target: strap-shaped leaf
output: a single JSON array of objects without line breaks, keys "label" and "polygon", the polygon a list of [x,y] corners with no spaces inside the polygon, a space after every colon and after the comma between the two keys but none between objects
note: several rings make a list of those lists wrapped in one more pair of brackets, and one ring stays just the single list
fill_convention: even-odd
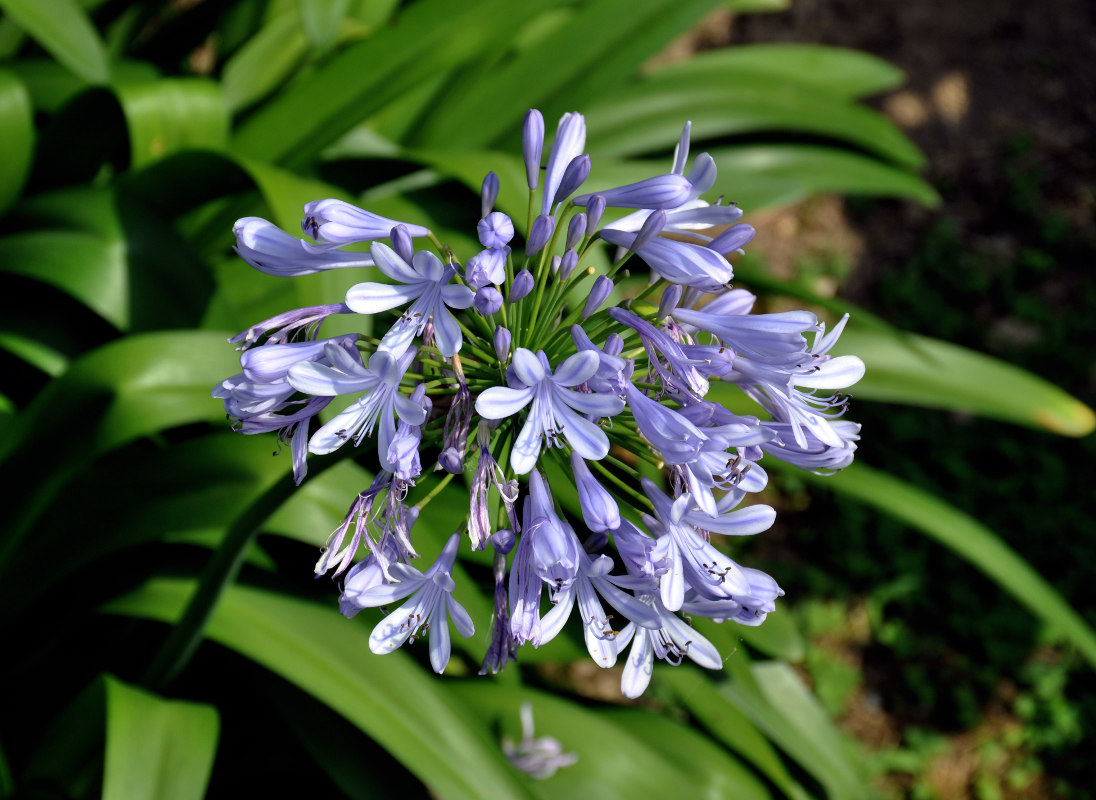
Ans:
[{"label": "strap-shaped leaf", "polygon": [[1089,663],[1096,667],[1096,633],[1047,580],[1041,576],[991,531],[966,514],[933,495],[881,471],[856,463],[837,475],[823,478],[806,473],[796,473],[821,487],[828,487],[839,495],[857,500],[901,521],[935,539],[965,558],[996,582],[1036,616],[1061,634],[1080,651]]},{"label": "strap-shaped leaf", "polygon": [[893,65],[870,54],[855,50],[808,44],[781,43],[742,45],[697,53],[686,59],[661,67],[654,73],[654,77],[686,77],[701,84],[733,78],[737,81],[750,82],[755,76],[778,77],[787,81],[818,88],[828,93],[848,98],[862,97],[896,88],[904,81],[904,73]]},{"label": "strap-shaped leaf", "polygon": [[107,676],[105,680],[106,694],[106,750],[102,797],[106,800],[131,800],[138,797],[150,800],[201,800],[205,795],[216,751],[219,727],[217,711],[211,706],[191,702],[170,701]]},{"label": "strap-shaped leaf", "polygon": [[903,341],[850,325],[839,341],[833,354],[856,354],[862,358],[867,368],[865,377],[850,391],[859,398],[962,411],[1070,436],[1086,436],[1096,428],[1096,415],[1093,410],[1054,385],[1022,369],[990,356],[950,343],[911,334]]},{"label": "strap-shaped leaf", "polygon": [[228,108],[219,84],[204,79],[181,78],[122,84],[115,89],[125,115],[130,139],[131,166],[138,167],[176,151],[188,149],[220,149],[226,145],[228,138]]},{"label": "strap-shaped leaf", "polygon": [[[448,685],[416,664],[404,651],[379,656],[370,652],[368,642],[370,627],[365,619],[348,622],[336,610],[264,590],[232,585],[226,590],[206,630],[207,637],[261,664],[337,711],[379,743],[441,798],[530,798],[531,792],[507,763],[489,727],[477,721],[469,708],[446,689]],[[194,588],[192,581],[156,580],[105,607],[111,613],[171,622],[177,618]]]},{"label": "strap-shaped leaf", "polygon": [[0,162],[0,215],[6,210],[19,195],[30,169],[34,146],[34,128],[30,97],[22,81],[8,70],[0,70],[0,142],[3,142],[4,154]]},{"label": "strap-shaped leaf", "polygon": [[93,26],[80,4],[74,0],[0,0],[0,7],[23,29],[57,60],[86,81],[93,83],[104,83],[108,80],[109,69],[106,51]]},{"label": "strap-shaped leaf", "polygon": [[222,85],[228,109],[235,112],[267,96],[280,84],[289,78],[302,62],[308,52],[308,40],[301,29],[300,21],[294,13],[286,13],[272,19],[237,51],[226,63],[222,74]]},{"label": "strap-shaped leaf", "polygon": [[[439,113],[430,115],[427,128],[414,140],[433,146],[480,147],[498,140],[503,133],[515,130],[526,110],[540,105],[558,93],[566,95],[569,85],[605,78],[599,74],[603,57],[628,44],[637,33],[645,31],[655,32],[666,43],[681,30],[653,24],[667,8],[684,8],[687,20],[697,21],[717,3],[710,0],[597,0],[581,4],[570,19],[508,62],[493,66],[488,72],[466,82],[461,93],[450,93],[442,97]],[[634,72],[646,57],[660,48],[654,47],[642,55],[632,52],[634,63],[628,65],[628,72]],[[548,117],[549,127],[556,121]]]},{"label": "strap-shaped leaf", "polygon": [[925,160],[916,146],[885,115],[835,95],[819,91],[816,87],[794,84],[774,77],[739,83],[729,79],[722,85],[697,84],[684,76],[649,81],[587,110],[590,153],[622,157],[667,149],[678,140],[684,120],[692,120],[694,141],[735,134],[783,131],[844,141],[902,165],[918,168]]},{"label": "strap-shaped leaf", "polygon": [[425,0],[408,7],[396,24],[385,29],[383,36],[375,36],[348,48],[307,79],[299,81],[250,117],[239,130],[233,143],[238,152],[260,160],[296,164],[305,163],[324,147],[420,83],[473,58],[484,48],[497,47],[513,29],[549,3],[545,0],[515,4],[506,0],[484,0],[474,3],[454,5],[450,0]]}]

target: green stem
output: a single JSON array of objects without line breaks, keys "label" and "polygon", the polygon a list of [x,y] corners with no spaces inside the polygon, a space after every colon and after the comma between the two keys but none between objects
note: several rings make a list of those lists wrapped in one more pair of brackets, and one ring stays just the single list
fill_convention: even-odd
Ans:
[{"label": "green stem", "polygon": [[[160,689],[176,678],[186,666],[204,637],[204,631],[225,589],[234,582],[242,566],[246,552],[255,540],[262,526],[273,513],[278,510],[296,489],[294,477],[290,471],[255,500],[230,526],[222,543],[213,553],[200,575],[197,587],[182,615],[153,659],[141,683],[150,688]],[[314,480],[319,475],[353,453],[352,447],[345,446],[310,468],[310,478]]]}]

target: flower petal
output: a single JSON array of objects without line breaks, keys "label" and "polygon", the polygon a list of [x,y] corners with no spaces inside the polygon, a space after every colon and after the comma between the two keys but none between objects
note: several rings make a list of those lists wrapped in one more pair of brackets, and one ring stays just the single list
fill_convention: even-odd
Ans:
[{"label": "flower petal", "polygon": [[483,391],[476,400],[475,407],[477,413],[486,419],[503,419],[517,413],[527,405],[533,398],[536,389],[532,387],[521,389],[512,389],[508,387],[496,386]]},{"label": "flower petal", "polygon": [[529,350],[525,348],[516,348],[512,358],[512,365],[514,373],[519,380],[527,386],[534,386],[544,379],[548,375],[539,359]]},{"label": "flower petal", "polygon": [[374,314],[404,305],[419,297],[428,286],[422,283],[400,284],[385,284],[366,282],[355,285],[347,291],[346,304],[352,311],[361,314]]}]

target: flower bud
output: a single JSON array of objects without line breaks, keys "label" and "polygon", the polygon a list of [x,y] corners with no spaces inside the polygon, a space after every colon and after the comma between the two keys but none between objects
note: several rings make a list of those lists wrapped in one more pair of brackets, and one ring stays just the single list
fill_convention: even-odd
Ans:
[{"label": "flower bud", "polygon": [[756,232],[751,225],[743,223],[732,226],[723,232],[707,245],[711,249],[721,254],[725,254],[740,249],[752,240]]},{"label": "flower bud", "polygon": [[658,319],[663,319],[669,316],[677,306],[682,296],[682,287],[676,284],[672,284],[663,292],[658,309]]},{"label": "flower bud", "polygon": [[614,284],[612,280],[604,275],[600,275],[595,281],[583,310],[582,319],[586,319],[596,312],[608,297],[614,288]]},{"label": "flower bud", "polygon": [[515,303],[521,301],[531,292],[534,287],[535,281],[531,273],[528,269],[524,269],[515,276],[507,302]]},{"label": "flower bud", "polygon": [[587,224],[587,218],[585,213],[581,212],[571,217],[568,228],[565,244],[565,248],[570,249],[576,248],[584,235]]},{"label": "flower bud", "polygon": [[562,280],[566,280],[570,278],[578,264],[578,256],[574,249],[568,249],[562,257],[559,269],[559,275]]},{"label": "flower bud", "polygon": [[542,249],[552,236],[554,229],[554,219],[546,214],[542,214],[535,219],[528,237],[525,252],[527,256],[532,256]]},{"label": "flower bud", "polygon": [[481,218],[488,216],[497,199],[500,187],[498,176],[493,171],[489,171],[485,177],[481,189]]},{"label": "flower bud", "polygon": [[606,207],[606,201],[603,195],[598,194],[591,197],[586,206],[586,215],[587,219],[586,236],[591,237],[596,233]]},{"label": "flower bud", "polygon": [[512,221],[506,214],[499,212],[490,212],[478,224],[477,229],[479,240],[485,248],[501,248],[508,244],[514,235],[514,227]]},{"label": "flower bud", "polygon": [[531,109],[525,116],[523,125],[522,142],[523,152],[526,169],[527,181],[530,191],[536,190],[538,184],[544,137],[544,122],[542,113],[535,109]]},{"label": "flower bud", "polygon": [[644,222],[633,242],[628,248],[633,252],[637,252],[659,236],[666,223],[667,219],[665,211],[658,210],[651,213]]},{"label": "flower bud", "polygon": [[499,325],[495,330],[493,338],[493,342],[496,354],[500,362],[505,362],[509,357],[512,336],[509,330]]},{"label": "flower bud", "polygon": [[485,315],[491,315],[497,312],[501,308],[503,300],[501,293],[494,286],[484,286],[477,290],[474,296],[473,304],[477,311]]},{"label": "flower bud", "polygon": [[410,264],[413,260],[414,250],[412,239],[406,226],[400,224],[391,229],[390,236],[392,247],[396,254],[406,262]]},{"label": "flower bud", "polygon": [[565,169],[559,186],[553,199],[553,205],[564,202],[579,188],[589,175],[591,167],[591,160],[589,154],[582,154],[572,159]]}]

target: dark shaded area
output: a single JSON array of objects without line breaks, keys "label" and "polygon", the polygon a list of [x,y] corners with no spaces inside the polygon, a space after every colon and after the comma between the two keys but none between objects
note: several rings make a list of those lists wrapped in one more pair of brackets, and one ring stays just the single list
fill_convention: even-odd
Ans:
[{"label": "dark shaded area", "polygon": [[[931,211],[907,203],[849,200],[844,212],[863,245],[841,294],[898,326],[982,350],[1043,376],[1091,404],[1096,390],[1096,365],[1091,346],[1096,329],[1096,291],[1090,265],[1096,252],[1094,201],[1096,125],[1096,6],[1075,0],[1046,3],[879,3],[868,11],[854,3],[799,1],[786,13],[735,19],[729,35],[730,43],[792,41],[856,47],[887,59],[908,72],[908,84],[875,104],[898,121],[929,157],[928,176],[943,196],[942,207]],[[1039,627],[1028,613],[970,566],[920,535],[866,511],[817,497],[808,512],[784,516],[781,543],[796,566],[780,567],[785,586],[801,578],[806,591],[832,597],[866,596],[879,614],[862,657],[862,681],[902,732],[922,727],[956,736],[1002,708],[1023,724],[1018,747],[1037,758],[1048,781],[1003,796],[1093,797],[1096,771],[1084,742],[1096,734],[1096,675],[1076,657],[1041,642]],[[1090,578],[1096,552],[1093,528],[1096,439],[1072,440],[967,417],[863,403],[854,406],[853,417],[864,424],[862,460],[934,492],[992,528],[1096,625],[1096,586]],[[976,786],[967,784],[957,796],[976,796]]]}]

